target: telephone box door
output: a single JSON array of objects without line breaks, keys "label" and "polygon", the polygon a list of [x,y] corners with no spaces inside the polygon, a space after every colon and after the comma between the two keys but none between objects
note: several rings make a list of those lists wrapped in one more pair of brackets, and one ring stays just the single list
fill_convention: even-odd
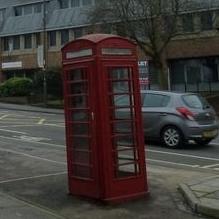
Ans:
[{"label": "telephone box door", "polygon": [[105,72],[108,80],[107,90],[108,88],[109,112],[109,121],[111,132],[111,156],[112,154],[111,161],[111,182],[112,187],[111,196],[116,197],[127,196],[131,194],[144,195],[146,190],[145,175],[145,161],[144,142],[142,130],[140,100],[138,83],[138,79],[135,75],[137,67],[133,62],[127,63],[123,67],[120,63],[112,65],[106,63],[105,68]]},{"label": "telephone box door", "polygon": [[98,170],[95,139],[96,133],[94,113],[95,111],[94,90],[91,89],[93,80],[90,74],[92,69],[92,65],[85,65],[75,64],[69,67],[65,70],[64,79],[66,83],[65,86],[66,121],[67,159],[68,159],[69,189],[72,194],[86,195],[97,198],[99,194]]}]

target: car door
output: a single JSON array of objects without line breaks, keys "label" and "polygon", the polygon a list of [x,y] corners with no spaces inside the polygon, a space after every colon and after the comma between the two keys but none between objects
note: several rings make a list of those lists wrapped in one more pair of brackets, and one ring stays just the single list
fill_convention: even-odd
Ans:
[{"label": "car door", "polygon": [[142,96],[142,109],[143,121],[144,133],[146,138],[158,138],[160,133],[161,125],[163,121],[168,114],[168,110],[167,106],[171,98],[167,95],[156,93],[143,93]]}]

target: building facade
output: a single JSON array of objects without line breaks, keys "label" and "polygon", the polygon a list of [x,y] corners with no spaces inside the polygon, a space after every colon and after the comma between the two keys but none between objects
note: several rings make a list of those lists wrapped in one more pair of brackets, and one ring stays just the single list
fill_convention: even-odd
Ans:
[{"label": "building facade", "polygon": [[61,57],[60,50],[63,45],[69,41],[77,38],[85,34],[89,33],[89,28],[87,16],[90,9],[94,4],[94,0],[6,0],[0,0],[0,28],[1,50],[1,71],[2,79],[8,78],[15,75],[31,77],[33,73],[42,68],[46,67],[53,68],[60,67],[61,63]]},{"label": "building facade", "polygon": [[[93,32],[88,17],[92,8],[98,0],[4,0],[0,0],[0,28],[1,50],[1,81],[14,75],[32,77],[37,70],[44,68],[55,68],[61,66],[61,56],[60,49],[67,42],[89,33]],[[170,76],[171,88],[178,90],[189,90],[190,83],[197,88],[219,89],[219,58],[219,4],[218,0],[201,0],[195,1],[194,7],[182,13],[179,19],[179,26],[178,35],[171,42],[166,50],[166,56],[168,61]],[[144,78],[144,71],[148,72],[148,63],[140,66],[144,85],[147,88],[149,83],[156,86],[157,77],[156,73],[151,71],[147,79]],[[139,55],[139,63],[145,63],[149,58]]]}]

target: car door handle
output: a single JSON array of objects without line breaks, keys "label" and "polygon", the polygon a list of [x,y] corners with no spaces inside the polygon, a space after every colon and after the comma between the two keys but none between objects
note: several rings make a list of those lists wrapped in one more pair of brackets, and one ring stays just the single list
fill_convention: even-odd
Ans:
[{"label": "car door handle", "polygon": [[167,116],[167,113],[160,113],[160,116]]}]

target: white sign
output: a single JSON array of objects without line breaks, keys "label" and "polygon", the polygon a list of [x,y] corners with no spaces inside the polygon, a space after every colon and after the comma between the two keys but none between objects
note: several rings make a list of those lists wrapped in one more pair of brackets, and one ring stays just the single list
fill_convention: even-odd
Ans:
[{"label": "white sign", "polygon": [[138,64],[138,66],[147,66],[148,65],[148,61],[139,61]]},{"label": "white sign", "polygon": [[68,52],[66,54],[66,59],[76,58],[81,57],[88,56],[92,55],[92,49],[81,49],[83,50]]},{"label": "white sign", "polygon": [[44,66],[44,50],[43,45],[39,45],[37,49],[37,61],[38,67],[43,68]]},{"label": "white sign", "polygon": [[102,54],[105,55],[132,55],[132,51],[131,49],[121,48],[102,48]]},{"label": "white sign", "polygon": [[8,62],[2,63],[2,69],[10,69],[13,68],[11,69],[16,68],[22,68],[22,62],[20,61],[16,62]]}]

